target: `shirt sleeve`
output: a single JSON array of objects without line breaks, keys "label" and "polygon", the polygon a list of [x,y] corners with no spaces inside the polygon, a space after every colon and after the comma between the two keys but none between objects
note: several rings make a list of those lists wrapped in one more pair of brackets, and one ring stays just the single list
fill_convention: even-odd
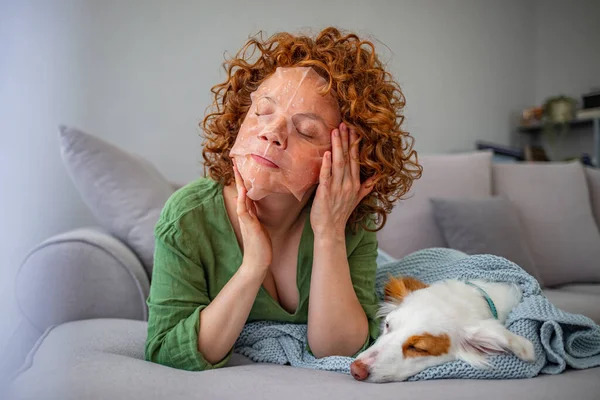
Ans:
[{"label": "shirt sleeve", "polygon": [[363,231],[364,234],[357,246],[348,258],[352,283],[358,299],[363,308],[368,319],[369,329],[369,335],[361,349],[352,357],[355,357],[371,345],[380,334],[379,319],[375,317],[379,306],[379,301],[376,294],[375,284],[377,265],[376,261],[378,244],[375,232]]},{"label": "shirt sleeve", "polygon": [[200,313],[209,303],[206,279],[202,265],[191,260],[181,238],[181,233],[174,224],[167,224],[159,222],[155,229],[156,242],[154,262],[150,292],[147,303],[149,309],[148,334],[145,346],[145,360],[179,369],[195,371],[218,368],[226,364],[232,353],[233,349],[219,362],[213,365],[206,361],[198,349],[198,334],[200,327]]}]

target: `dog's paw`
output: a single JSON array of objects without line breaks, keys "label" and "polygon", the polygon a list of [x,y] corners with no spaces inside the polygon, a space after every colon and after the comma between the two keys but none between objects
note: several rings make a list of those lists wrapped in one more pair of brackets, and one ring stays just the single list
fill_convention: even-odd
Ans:
[{"label": "dog's paw", "polygon": [[518,357],[523,360],[528,362],[532,362],[536,360],[535,352],[533,344],[529,340],[524,338],[520,336],[515,335],[509,339],[509,345],[512,352]]}]

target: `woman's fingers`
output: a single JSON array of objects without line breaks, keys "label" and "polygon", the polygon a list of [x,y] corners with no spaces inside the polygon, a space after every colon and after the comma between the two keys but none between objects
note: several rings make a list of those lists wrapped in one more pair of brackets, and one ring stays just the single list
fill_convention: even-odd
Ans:
[{"label": "woman's fingers", "polygon": [[243,186],[242,183],[242,179],[237,168],[235,160],[233,160],[234,182],[235,181],[237,191],[239,192],[241,187]]},{"label": "woman's fingers", "polygon": [[237,199],[236,210],[238,217],[242,219],[247,218],[250,216],[248,212],[247,201],[246,190],[243,184],[243,181],[240,175],[234,162],[233,164],[234,176],[237,192]]},{"label": "woman's fingers", "polygon": [[325,187],[330,187],[332,161],[331,160],[331,151],[326,151],[323,157],[319,178],[319,184]]},{"label": "woman's fingers", "polygon": [[251,215],[254,219],[257,219],[257,215],[256,204],[253,202],[255,201],[251,201],[251,205],[250,206],[249,211]]},{"label": "woman's fingers", "polygon": [[252,199],[247,196],[247,190],[243,184],[243,180],[240,175],[234,161],[233,168],[235,176],[235,181],[238,194],[237,199],[237,213],[239,218],[249,221],[247,218],[256,219],[256,207]]},{"label": "woman's fingers", "polygon": [[340,126],[340,133],[342,148],[344,159],[347,160],[349,155],[348,151],[349,151],[348,139],[349,137],[348,127],[345,123],[341,123]]},{"label": "woman's fingers", "polygon": [[360,176],[359,153],[359,140],[357,139],[357,135],[355,130],[351,128],[350,131],[350,140],[349,138],[350,146],[350,170],[352,179],[360,184]]},{"label": "woman's fingers", "polygon": [[346,164],[344,158],[341,135],[339,129],[335,129],[333,132],[332,141],[332,184],[340,186],[343,181],[345,172],[344,171]]},{"label": "woman's fingers", "polygon": [[255,212],[254,214],[253,207],[253,201],[247,196],[245,196],[246,201],[245,202],[246,209],[248,212],[250,216],[254,218]]},{"label": "woman's fingers", "polygon": [[351,135],[350,128],[344,123],[342,123],[340,131],[341,135],[340,134],[342,144],[343,156],[345,164],[344,169],[344,179],[348,179],[351,178],[350,159],[350,133]]}]

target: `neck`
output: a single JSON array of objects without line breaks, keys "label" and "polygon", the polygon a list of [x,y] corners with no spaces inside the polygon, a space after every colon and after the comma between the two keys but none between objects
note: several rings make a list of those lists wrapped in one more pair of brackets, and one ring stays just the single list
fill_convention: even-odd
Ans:
[{"label": "neck", "polygon": [[279,194],[271,194],[260,200],[254,202],[256,209],[258,218],[272,236],[277,236],[289,231],[294,224],[298,220],[304,205],[292,196],[288,196]]},{"label": "neck", "polygon": [[[299,200],[291,194],[274,193],[254,202],[256,209],[258,218],[270,235],[272,240],[288,236],[288,234],[296,225],[301,219],[302,211],[305,207],[310,199],[315,188],[308,190],[300,202]],[[231,184],[229,189],[237,193],[235,184]]]}]

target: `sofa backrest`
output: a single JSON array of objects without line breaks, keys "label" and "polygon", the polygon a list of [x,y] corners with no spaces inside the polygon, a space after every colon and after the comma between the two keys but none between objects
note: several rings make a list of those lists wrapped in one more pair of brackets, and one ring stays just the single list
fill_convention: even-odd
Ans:
[{"label": "sofa backrest", "polygon": [[530,251],[541,283],[545,286],[556,286],[569,283],[586,282],[600,282],[600,170],[585,168],[578,162],[526,163],[492,164],[492,152],[478,152],[455,154],[425,155],[419,157],[419,162],[423,167],[423,176],[416,181],[404,200],[399,201],[390,215],[385,226],[378,234],[379,247],[393,257],[401,258],[419,249],[448,246],[433,214],[430,198],[480,199],[501,196],[509,200],[516,209],[521,220],[526,244]]},{"label": "sofa backrest", "polygon": [[394,257],[399,258],[419,249],[433,247],[446,247],[445,241],[437,226],[433,216],[429,198],[434,197],[457,198],[466,198],[475,199],[491,196],[491,167],[492,153],[488,151],[477,151],[467,153],[453,154],[419,155],[419,162],[423,167],[422,177],[414,182],[409,192],[396,204],[383,229],[378,232],[379,247]]},{"label": "sofa backrest", "polygon": [[[596,202],[595,206],[598,210],[598,175],[591,171],[587,175],[581,163],[577,161],[571,162],[496,164],[492,167],[493,194],[508,198],[519,212],[527,241],[534,260],[536,269],[544,286],[555,286],[571,283],[583,283],[600,282],[600,231],[592,210],[592,196]],[[588,184],[589,179],[594,181],[596,193],[592,192]]]},{"label": "sofa backrest", "polygon": [[594,168],[586,167],[585,170],[587,181],[588,186],[590,194],[590,199],[593,213],[597,224],[600,229],[600,168]]}]

